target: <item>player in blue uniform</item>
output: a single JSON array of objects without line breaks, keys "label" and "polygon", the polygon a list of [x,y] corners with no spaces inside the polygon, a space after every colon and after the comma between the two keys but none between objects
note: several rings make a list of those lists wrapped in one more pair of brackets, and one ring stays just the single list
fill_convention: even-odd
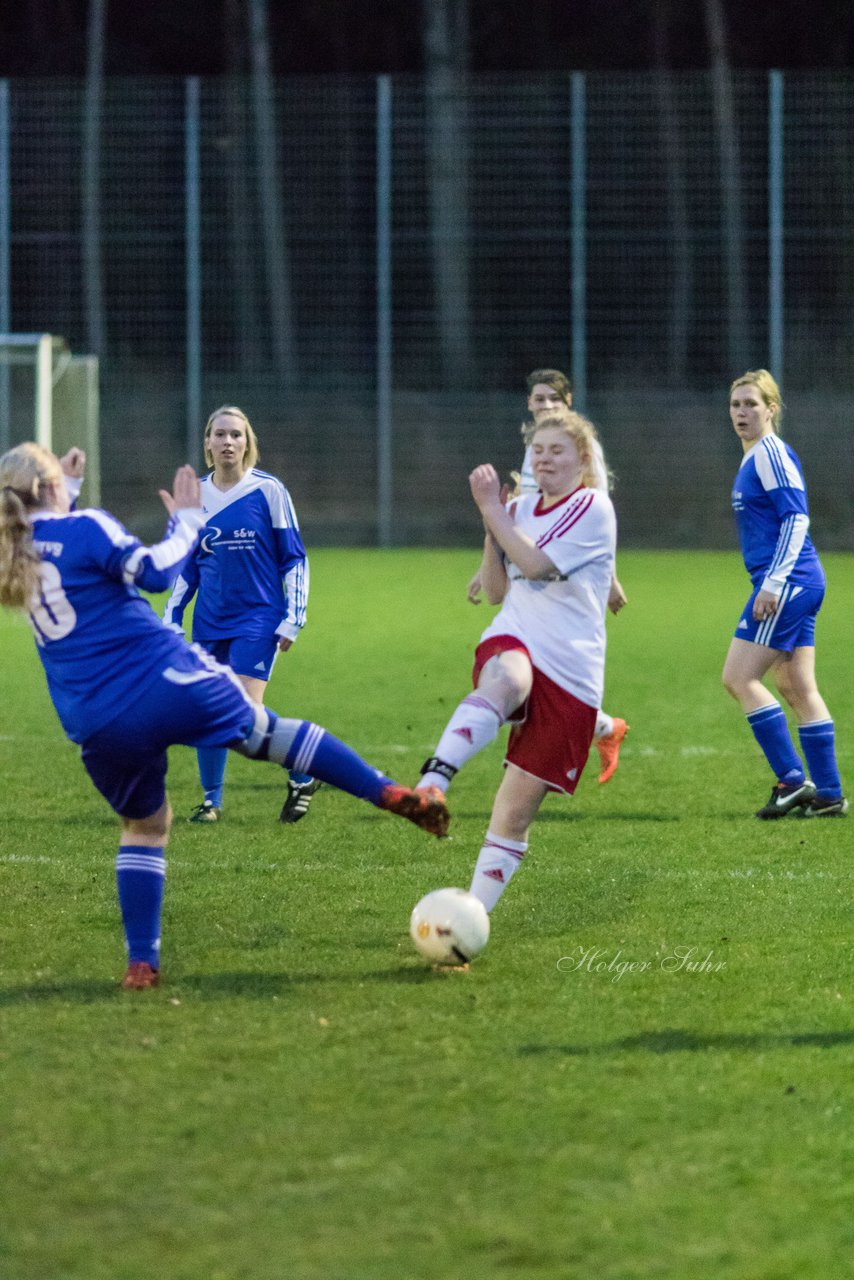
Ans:
[{"label": "player in blue uniform", "polygon": [[172,816],[165,789],[168,746],[232,747],[245,756],[300,770],[410,820],[435,835],[445,835],[449,815],[439,795],[422,795],[392,782],[319,726],[305,720],[283,718],[251,700],[233,672],[165,626],[137,590],[162,591],[170,585],[195,546],[205,519],[200,507],[200,484],[189,465],[177,470],[172,492],[159,491],[170,517],[163,541],[146,548],[107,512],[91,509],[72,513],[60,463],[51,452],[27,442],[0,457],[0,606],[28,610],[55,709],[69,738],[81,746],[83,762],[93,782],[122,820],[116,879],[130,963],[122,985],[133,990],[157,985],[159,978],[160,922],[165,868],[165,852]]},{"label": "player in blue uniform", "polygon": [[[196,596],[192,632],[194,640],[219,661],[231,667],[254,702],[261,706],[277,655],[291,647],[305,623],[309,583],[309,566],[289,492],[277,478],[258,469],[258,442],[248,418],[237,406],[221,406],[210,415],[204,433],[205,462],[213,469],[201,482],[202,507],[207,519],[198,546],[181,571],[166,607],[164,621],[180,630],[186,605]],[[195,822],[216,822],[221,809],[227,750],[203,746],[197,753],[204,797],[189,819]],[[279,819],[290,824],[304,817],[320,782],[304,774],[291,771],[286,800]]]},{"label": "player in blue uniform", "polygon": [[[834,723],[815,682],[815,622],[825,594],[825,573],[808,534],[809,518],[803,473],[795,452],[776,434],[783,406],[779,389],[769,371],[762,369],[743,374],[731,385],[729,407],[732,424],[745,452],[735,480],[732,494],[743,558],[754,588],[739,621],[724,666],[723,683],[740,704],[776,778],[769,801],[755,814],[760,819],[774,819],[791,814],[809,817],[839,817],[848,813],[836,761]],[[795,749],[782,706],[762,682],[768,672],[797,718],[800,743],[811,779]]]}]

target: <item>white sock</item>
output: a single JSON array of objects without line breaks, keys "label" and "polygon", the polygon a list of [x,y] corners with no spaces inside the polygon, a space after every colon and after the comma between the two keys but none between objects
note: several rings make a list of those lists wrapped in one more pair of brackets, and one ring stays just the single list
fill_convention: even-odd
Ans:
[{"label": "white sock", "polygon": [[597,717],[594,732],[594,738],[598,739],[602,737],[608,736],[613,733],[614,727],[613,718],[600,709],[597,713]]},{"label": "white sock", "polygon": [[487,911],[491,911],[498,901],[529,847],[526,842],[515,841],[505,837],[496,836],[488,830],[476,863],[469,891],[482,902]]},{"label": "white sock", "polygon": [[[452,715],[435,750],[435,757],[457,770],[478,752],[496,738],[504,719],[498,708],[487,698],[476,691],[461,702]],[[422,777],[419,786],[438,786],[444,793],[450,785],[450,780],[439,773],[428,771]]]}]

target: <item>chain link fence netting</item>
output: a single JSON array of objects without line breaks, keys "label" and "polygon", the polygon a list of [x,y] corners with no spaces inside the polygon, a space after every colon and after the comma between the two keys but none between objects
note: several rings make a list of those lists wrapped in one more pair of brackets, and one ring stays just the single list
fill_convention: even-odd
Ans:
[{"label": "chain link fence netting", "polygon": [[[417,77],[372,78],[310,77],[278,80],[270,103],[250,79],[202,80],[194,116],[185,81],[165,79],[107,81],[94,130],[83,83],[14,81],[9,86],[8,240],[11,329],[60,333],[79,354],[97,348],[100,366],[104,500],[141,531],[160,520],[153,494],[218,403],[239,403],[257,426],[264,464],[289,483],[309,543],[375,543],[379,502],[388,501],[393,542],[476,543],[478,524],[465,481],[471,465],[490,458],[506,471],[519,464],[525,374],[547,364],[575,373],[616,475],[622,545],[733,546],[727,492],[740,455],[727,425],[726,394],[732,376],[772,361],[774,342],[788,408],[786,431],[805,462],[819,545],[852,545],[850,386],[854,363],[853,76],[788,72],[782,82],[782,116],[775,134],[767,74],[738,72],[723,85],[706,73],[474,76],[448,87]],[[385,495],[377,481],[383,402],[391,435],[392,483]],[[782,290],[776,312],[769,300],[775,268]],[[186,422],[193,394],[203,409],[199,423]],[[780,166],[779,207],[774,211],[774,163]],[[774,216],[782,228],[775,267]]]}]

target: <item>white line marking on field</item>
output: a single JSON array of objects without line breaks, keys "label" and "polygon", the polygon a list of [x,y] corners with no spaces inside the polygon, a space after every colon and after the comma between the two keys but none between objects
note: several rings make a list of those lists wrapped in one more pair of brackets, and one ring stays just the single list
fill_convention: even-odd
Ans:
[{"label": "white line marking on field", "polygon": [[[725,868],[714,870],[691,868],[645,868],[641,866],[637,868],[650,880],[666,880],[711,881],[723,879],[738,880],[830,881],[848,882],[854,879],[854,871],[839,873],[822,869],[750,868]],[[111,855],[74,862],[72,866],[67,859],[43,855],[13,854],[0,855],[0,865],[60,865],[69,869],[100,868],[110,871],[112,867]],[[400,867],[359,860],[358,866],[350,869],[377,874],[400,872]],[[288,870],[311,874],[326,874],[331,869],[328,863],[289,863]],[[241,857],[230,861],[205,859],[205,868],[224,871],[246,867],[246,860]],[[170,857],[168,850],[166,856],[169,870],[198,871],[198,864],[195,860]],[[601,867],[576,868],[576,874],[606,879]],[[252,864],[255,871],[277,871],[282,864],[275,863]],[[562,868],[539,866],[538,874],[547,876],[562,874]]]}]

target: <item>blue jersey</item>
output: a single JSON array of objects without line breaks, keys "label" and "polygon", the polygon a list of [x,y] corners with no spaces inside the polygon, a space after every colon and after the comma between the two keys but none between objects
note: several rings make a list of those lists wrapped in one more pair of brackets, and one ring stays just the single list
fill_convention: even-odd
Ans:
[{"label": "blue jersey", "polygon": [[138,590],[165,591],[194,547],[202,521],[201,513],[186,510],[170,518],[164,540],[149,549],[106,512],[90,509],[67,514],[36,512],[31,521],[35,546],[41,557],[41,591],[29,614],[53,702],[67,735],[76,742],[82,742],[117,716],[123,707],[136,700],[173,660],[187,652],[186,642],[165,627]]},{"label": "blue jersey", "polygon": [[181,625],[186,606],[198,591],[193,620],[193,638],[202,643],[241,637],[258,639],[278,635],[294,640],[305,622],[309,580],[308,564],[295,513],[288,491],[278,479],[257,469],[250,469],[233,488],[223,492],[214,485],[212,473],[202,481],[202,506],[207,522],[194,557],[183,567],[163,615],[167,623]]},{"label": "blue jersey", "polygon": [[794,451],[775,434],[763,436],[745,455],[735,479],[732,495],[744,563],[753,585],[778,596],[787,584],[820,588],[825,584],[824,572],[815,549],[808,535],[809,521],[805,484],[799,461]]}]

